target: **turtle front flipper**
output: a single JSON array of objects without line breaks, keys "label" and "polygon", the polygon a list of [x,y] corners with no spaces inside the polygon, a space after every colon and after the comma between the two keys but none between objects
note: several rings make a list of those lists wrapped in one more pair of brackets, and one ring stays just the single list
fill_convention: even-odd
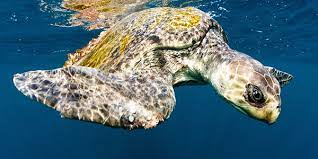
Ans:
[{"label": "turtle front flipper", "polygon": [[286,72],[284,72],[273,67],[267,66],[265,68],[276,78],[280,85],[282,87],[289,83],[293,78],[294,77],[290,74]]},{"label": "turtle front flipper", "polygon": [[44,70],[32,71],[15,75],[13,80],[15,85],[23,94],[49,106],[60,112],[63,117],[67,118],[83,120],[94,122],[117,127],[123,127],[131,129],[140,127],[147,128],[155,127],[159,122],[169,117],[175,105],[174,91],[172,85],[172,76],[163,74],[156,71],[141,71],[134,73],[126,73],[106,74],[96,69],[87,67],[75,66],[71,67],[61,68],[53,70]]}]

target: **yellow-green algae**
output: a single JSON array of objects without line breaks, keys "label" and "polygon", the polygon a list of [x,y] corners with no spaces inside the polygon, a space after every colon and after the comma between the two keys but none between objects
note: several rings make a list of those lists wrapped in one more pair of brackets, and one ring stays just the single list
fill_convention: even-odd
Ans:
[{"label": "yellow-green algae", "polygon": [[[128,34],[125,35],[119,32],[115,31],[108,31],[103,37],[99,43],[92,49],[87,57],[81,61],[79,65],[90,67],[98,67],[104,63],[110,57],[118,55],[118,56],[123,55],[128,45],[131,41],[131,36]],[[112,62],[116,63],[116,60]]]},{"label": "yellow-green algae", "polygon": [[176,15],[168,18],[171,18],[171,20],[169,20],[170,26],[176,29],[187,29],[192,27],[197,26],[200,21],[201,17],[199,15],[193,14],[192,9],[193,8],[188,8],[185,10],[177,10]]}]

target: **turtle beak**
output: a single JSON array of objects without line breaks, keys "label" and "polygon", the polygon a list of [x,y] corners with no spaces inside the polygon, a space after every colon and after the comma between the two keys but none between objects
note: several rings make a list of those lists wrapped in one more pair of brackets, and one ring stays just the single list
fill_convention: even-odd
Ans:
[{"label": "turtle beak", "polygon": [[281,109],[280,108],[278,105],[277,107],[270,109],[260,111],[257,113],[252,113],[248,111],[244,112],[244,113],[249,115],[251,117],[255,119],[266,123],[270,125],[274,124],[277,120],[280,114]]},{"label": "turtle beak", "polygon": [[281,110],[280,106],[277,106],[275,109],[269,112],[267,112],[267,113],[264,120],[270,125],[275,123],[277,120],[279,116]]}]

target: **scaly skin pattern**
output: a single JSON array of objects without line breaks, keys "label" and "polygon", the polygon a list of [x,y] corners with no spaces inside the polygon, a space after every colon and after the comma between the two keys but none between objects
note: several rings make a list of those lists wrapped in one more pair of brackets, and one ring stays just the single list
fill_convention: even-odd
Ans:
[{"label": "scaly skin pattern", "polygon": [[211,84],[221,96],[231,103],[240,111],[254,118],[271,123],[275,122],[281,110],[281,101],[280,94],[282,86],[292,79],[291,75],[273,68],[265,66],[251,57],[230,48],[223,30],[217,22],[202,11],[191,7],[178,9],[165,7],[150,9],[131,14],[106,31],[102,32],[98,38],[94,39],[85,47],[69,55],[69,60],[65,62],[64,67],[52,70],[37,70],[15,75],[13,81],[18,90],[24,94],[59,111],[63,117],[100,123],[105,125],[129,128],[151,128],[169,117],[175,105],[174,86],[190,84]]},{"label": "scaly skin pattern", "polygon": [[140,127],[151,128],[155,126],[161,121],[169,117],[175,104],[174,91],[171,84],[171,77],[163,72],[159,72],[155,70],[151,70],[138,72],[110,74],[106,76],[101,71],[86,67],[70,67],[44,71],[32,71],[22,74],[16,74],[14,80],[15,85],[23,94],[39,101],[60,112],[63,118],[78,119],[102,124],[115,127],[123,127],[131,129]]}]

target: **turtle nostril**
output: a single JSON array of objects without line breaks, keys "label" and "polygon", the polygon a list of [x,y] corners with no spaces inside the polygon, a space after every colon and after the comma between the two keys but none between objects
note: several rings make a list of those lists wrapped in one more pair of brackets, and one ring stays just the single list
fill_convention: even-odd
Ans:
[{"label": "turtle nostril", "polygon": [[276,109],[279,111],[277,112],[281,112],[281,106],[277,106]]}]

